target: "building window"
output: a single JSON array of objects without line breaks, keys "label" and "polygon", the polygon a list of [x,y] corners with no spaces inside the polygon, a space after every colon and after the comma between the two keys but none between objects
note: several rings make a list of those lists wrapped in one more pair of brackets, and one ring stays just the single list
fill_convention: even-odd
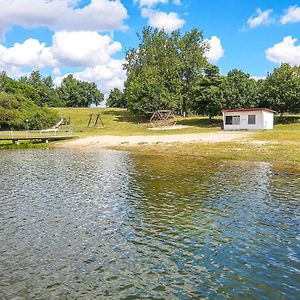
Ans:
[{"label": "building window", "polygon": [[248,115],[248,123],[249,125],[253,125],[256,124],[256,115]]},{"label": "building window", "polygon": [[225,120],[225,124],[228,125],[240,125],[240,116],[226,116]]},{"label": "building window", "polygon": [[240,125],[240,116],[233,116],[232,125]]},{"label": "building window", "polygon": [[232,125],[232,116],[226,116],[225,123],[227,125]]}]

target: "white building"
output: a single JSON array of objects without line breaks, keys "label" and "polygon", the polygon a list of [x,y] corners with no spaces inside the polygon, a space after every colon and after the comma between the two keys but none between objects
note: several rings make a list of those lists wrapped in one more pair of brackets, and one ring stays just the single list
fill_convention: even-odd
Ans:
[{"label": "white building", "polygon": [[268,130],[273,129],[274,117],[274,111],[266,108],[252,108],[250,109],[242,109],[222,110],[223,116],[223,126],[224,130]]}]

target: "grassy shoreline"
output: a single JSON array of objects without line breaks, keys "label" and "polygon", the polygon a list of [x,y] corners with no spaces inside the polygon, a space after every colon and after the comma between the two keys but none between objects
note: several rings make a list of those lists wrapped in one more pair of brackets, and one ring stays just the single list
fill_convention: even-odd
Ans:
[{"label": "grassy shoreline", "polygon": [[[300,169],[300,115],[294,115],[285,117],[285,123],[275,125],[274,130],[268,131],[259,131],[251,132],[251,136],[245,141],[210,143],[199,142],[195,143],[175,143],[143,144],[134,146],[124,145],[113,147],[113,149],[129,151],[136,154],[143,155],[170,156],[185,156],[214,161],[240,161],[271,162],[275,164],[289,166],[293,168]],[[94,108],[56,108],[57,111],[61,117],[70,117],[72,125],[62,128],[66,131],[70,131],[82,138],[90,136],[113,135],[127,136],[140,135],[149,135],[201,133],[205,133],[220,132],[221,119],[219,116],[210,122],[204,117],[178,118],[178,124],[190,126],[184,129],[165,131],[151,131],[147,129],[148,124],[139,124],[137,119],[124,109]],[[35,143],[22,143],[19,145],[12,145],[8,142],[0,142],[0,150],[5,149],[19,149],[55,147],[56,143],[43,144]],[[100,128],[87,127],[89,116],[91,113],[95,117],[99,112],[105,127]]]},{"label": "grassy shoreline", "polygon": [[268,162],[281,167],[281,168],[285,167],[288,169],[292,168],[300,172],[300,143],[281,145],[283,144],[256,144],[249,141],[241,143],[240,142],[228,143],[186,143],[158,144],[150,145],[146,144],[134,146],[125,146],[111,147],[111,149],[118,150],[128,151],[137,155],[154,156],[163,156],[182,157],[191,157],[191,163],[193,159],[197,159],[215,162],[228,161],[261,162]]}]

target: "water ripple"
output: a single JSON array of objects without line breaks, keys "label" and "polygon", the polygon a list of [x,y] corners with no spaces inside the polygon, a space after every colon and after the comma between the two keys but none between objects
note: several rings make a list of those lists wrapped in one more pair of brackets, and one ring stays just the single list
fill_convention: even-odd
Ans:
[{"label": "water ripple", "polygon": [[282,173],[266,163],[256,164],[206,163],[184,159],[136,157],[120,152],[69,152],[58,150],[29,150],[16,152],[2,151],[0,158],[0,269],[0,299],[50,298],[67,299],[81,298],[142,299],[248,298],[259,299],[300,298],[299,284],[300,280],[300,209],[300,174]]}]

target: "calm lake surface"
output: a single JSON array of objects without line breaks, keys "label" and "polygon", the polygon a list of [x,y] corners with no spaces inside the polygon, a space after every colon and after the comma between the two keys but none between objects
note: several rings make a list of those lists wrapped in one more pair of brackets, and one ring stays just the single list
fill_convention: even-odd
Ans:
[{"label": "calm lake surface", "polygon": [[156,158],[134,156],[124,152],[88,152],[57,150],[29,150],[25,151],[0,151],[0,299],[96,299],[196,299],[204,298],[223,299],[227,298],[244,299],[300,299],[300,174],[280,172],[267,163],[208,163],[190,158]]}]

